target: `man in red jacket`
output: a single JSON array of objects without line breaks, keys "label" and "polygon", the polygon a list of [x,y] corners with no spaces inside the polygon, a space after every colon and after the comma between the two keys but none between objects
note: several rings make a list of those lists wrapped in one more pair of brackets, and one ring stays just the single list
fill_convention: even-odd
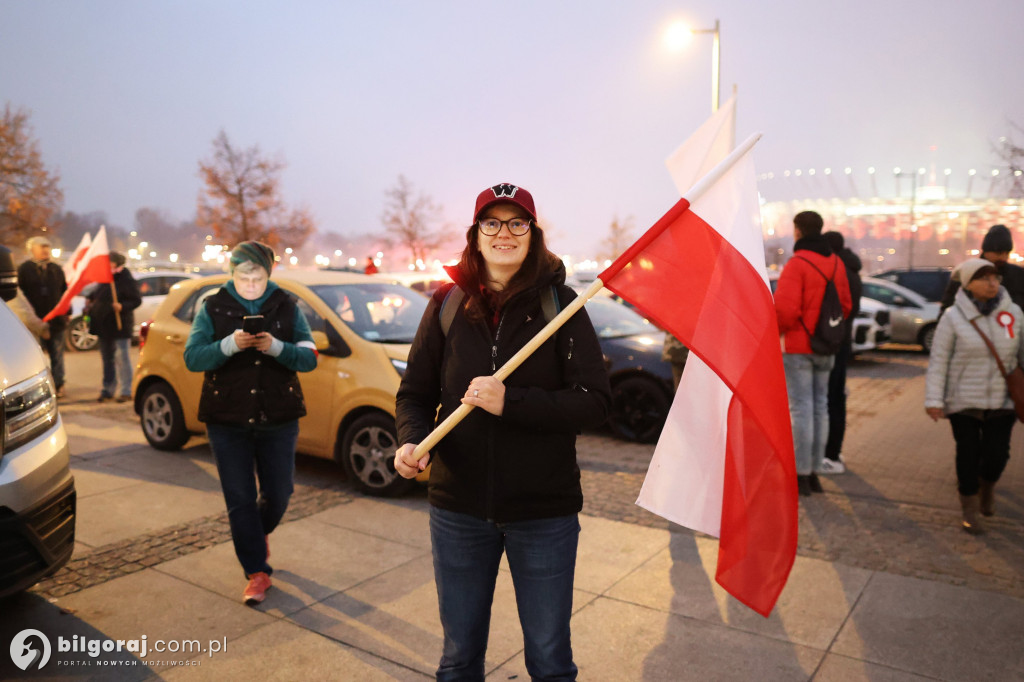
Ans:
[{"label": "man in red jacket", "polygon": [[817,325],[821,303],[828,280],[834,281],[845,319],[853,309],[845,267],[822,235],[823,218],[815,211],[804,211],[794,217],[794,253],[780,276],[774,297],[779,328],[782,335],[783,358],[794,441],[798,489],[802,496],[823,491],[816,473],[821,469],[828,432],[828,381],[836,356],[815,354],[811,348],[810,337]]}]

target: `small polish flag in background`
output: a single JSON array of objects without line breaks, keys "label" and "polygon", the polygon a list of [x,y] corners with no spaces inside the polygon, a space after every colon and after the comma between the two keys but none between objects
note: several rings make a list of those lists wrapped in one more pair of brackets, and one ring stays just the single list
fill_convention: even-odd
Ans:
[{"label": "small polish flag in background", "polygon": [[109,251],[105,229],[102,225],[96,235],[76,263],[68,280],[68,288],[56,306],[44,317],[44,321],[48,321],[60,315],[66,314],[70,308],[72,298],[77,295],[89,284],[97,282],[106,283],[113,283],[113,277],[109,257]]},{"label": "small polish flag in background", "polygon": [[73,279],[75,271],[85,254],[91,243],[91,236],[86,232],[82,237],[78,245],[73,252],[67,259],[63,266],[66,281],[70,282]]}]

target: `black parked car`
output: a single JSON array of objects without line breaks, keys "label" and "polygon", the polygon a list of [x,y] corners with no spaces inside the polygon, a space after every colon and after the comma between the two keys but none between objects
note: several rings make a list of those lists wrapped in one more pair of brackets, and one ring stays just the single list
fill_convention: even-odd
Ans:
[{"label": "black parked car", "polygon": [[624,439],[646,443],[655,442],[659,436],[673,398],[673,382],[671,365],[661,359],[664,333],[632,309],[607,297],[595,297],[585,305],[598,336],[609,374],[613,397],[609,426],[614,434]]},{"label": "black parked car", "polygon": [[950,279],[952,268],[944,267],[931,267],[933,268],[901,269],[891,269],[872,275],[872,277],[889,280],[903,287],[918,293],[930,302],[940,302]]}]

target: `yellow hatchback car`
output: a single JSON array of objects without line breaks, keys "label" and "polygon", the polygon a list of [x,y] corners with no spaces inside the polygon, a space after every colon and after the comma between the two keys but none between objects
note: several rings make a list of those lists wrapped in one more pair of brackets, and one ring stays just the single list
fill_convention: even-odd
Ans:
[{"label": "yellow hatchback car", "polygon": [[[272,280],[294,296],[309,323],[319,354],[317,369],[299,374],[308,412],[299,422],[298,452],[339,461],[356,487],[369,494],[390,496],[403,493],[411,483],[395,472],[392,460],[397,446],[394,418],[395,397],[415,333],[429,299],[405,287],[360,274],[331,271],[276,271]],[[229,278],[226,274],[180,282],[172,288],[152,319],[141,328],[141,352],[133,383],[134,406],[147,441],[158,450],[181,450],[192,434],[203,434],[205,427],[197,418],[203,374],[187,371],[182,353],[195,315],[208,296],[216,292]]]}]

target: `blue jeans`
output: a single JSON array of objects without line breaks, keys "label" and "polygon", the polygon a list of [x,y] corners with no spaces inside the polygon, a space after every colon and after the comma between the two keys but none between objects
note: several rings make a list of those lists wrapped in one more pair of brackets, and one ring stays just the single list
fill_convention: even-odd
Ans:
[{"label": "blue jeans", "polygon": [[214,424],[207,424],[207,433],[215,458],[228,513],[229,523],[236,555],[247,577],[256,572],[273,573],[267,561],[266,538],[277,526],[286,511],[293,488],[296,443],[298,432],[298,420],[274,428],[256,430],[248,427]]},{"label": "blue jeans", "polygon": [[114,397],[118,384],[121,388],[119,395],[131,397],[132,369],[130,353],[131,345],[131,339],[99,336],[99,345],[103,367],[102,395],[108,397]]},{"label": "blue jeans", "polygon": [[577,668],[573,661],[570,632],[575,567],[580,526],[577,515],[509,523],[494,523],[463,514],[430,507],[430,524],[434,569],[444,638],[443,653],[436,675],[437,680],[483,680],[492,601],[502,552],[507,553],[523,634],[527,670],[533,680],[576,680]]},{"label": "blue jeans", "polygon": [[829,430],[828,393],[829,376],[834,362],[834,356],[824,356],[812,354],[795,354],[783,353],[783,359],[794,443],[796,471],[798,475],[808,475],[821,469]]}]

